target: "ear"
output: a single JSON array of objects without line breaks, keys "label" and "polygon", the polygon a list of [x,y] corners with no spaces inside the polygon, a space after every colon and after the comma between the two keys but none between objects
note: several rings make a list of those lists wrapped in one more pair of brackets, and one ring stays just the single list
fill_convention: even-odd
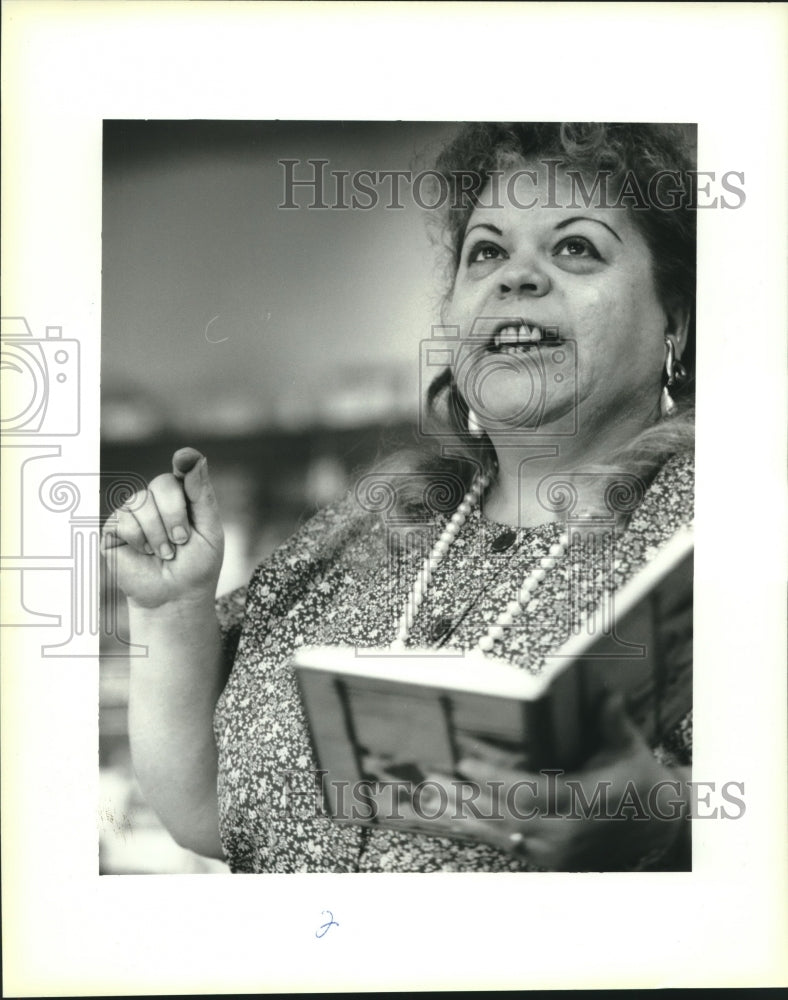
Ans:
[{"label": "ear", "polygon": [[684,306],[677,303],[674,307],[666,311],[666,322],[663,335],[671,337],[674,344],[676,360],[680,359],[687,345],[690,321],[690,310]]}]

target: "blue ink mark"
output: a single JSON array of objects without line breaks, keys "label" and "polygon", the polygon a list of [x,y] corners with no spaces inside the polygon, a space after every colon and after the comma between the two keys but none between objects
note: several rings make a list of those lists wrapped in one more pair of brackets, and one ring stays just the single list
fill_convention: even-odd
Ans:
[{"label": "blue ink mark", "polygon": [[338,922],[334,920],[332,911],[328,910],[323,910],[322,915],[329,914],[330,918],[328,922],[324,923],[315,933],[316,938],[322,938],[327,932],[331,926],[339,926]]}]

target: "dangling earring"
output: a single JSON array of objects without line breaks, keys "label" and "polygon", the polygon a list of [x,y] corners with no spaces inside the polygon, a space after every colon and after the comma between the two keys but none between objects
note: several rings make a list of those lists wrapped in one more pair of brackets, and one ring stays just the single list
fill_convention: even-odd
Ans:
[{"label": "dangling earring", "polygon": [[480,424],[475,411],[469,408],[468,415],[468,431],[471,436],[476,437],[482,437],[485,432]]},{"label": "dangling earring", "polygon": [[665,363],[665,372],[666,382],[662,390],[660,405],[661,417],[668,418],[675,414],[677,408],[676,403],[670,393],[670,389],[686,378],[686,369],[675,357],[675,339],[670,335],[665,335],[666,350]]}]

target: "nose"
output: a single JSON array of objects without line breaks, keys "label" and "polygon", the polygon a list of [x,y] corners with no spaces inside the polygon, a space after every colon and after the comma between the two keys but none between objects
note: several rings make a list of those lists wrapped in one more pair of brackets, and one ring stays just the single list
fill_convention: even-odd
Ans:
[{"label": "nose", "polygon": [[505,266],[499,273],[499,294],[501,298],[510,297],[540,297],[548,293],[550,289],[550,279],[548,275],[539,265],[532,255],[527,256],[513,257],[508,260]]}]

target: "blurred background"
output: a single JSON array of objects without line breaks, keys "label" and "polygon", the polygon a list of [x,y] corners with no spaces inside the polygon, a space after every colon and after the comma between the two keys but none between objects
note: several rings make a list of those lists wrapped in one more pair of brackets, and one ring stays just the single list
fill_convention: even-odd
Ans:
[{"label": "blurred background", "polygon": [[[356,472],[387,451],[412,439],[419,408],[419,344],[437,319],[444,278],[443,266],[430,237],[428,212],[418,207],[404,182],[399,200],[392,196],[392,181],[373,184],[379,200],[367,208],[309,208],[316,200],[332,206],[352,196],[349,180],[343,200],[335,172],[423,170],[455,126],[448,123],[106,121],[104,128],[102,324],[102,470],[107,486],[131,472],[148,480],[169,469],[172,451],[187,444],[205,452],[223,512],[227,545],[219,592],[245,584],[253,568],[318,507],[345,493]],[[100,868],[102,873],[224,872],[224,866],[178,848],[143,801],[131,769],[127,732],[128,660],[125,601],[119,600],[116,634],[103,638],[100,678]],[[310,180],[319,168],[305,161],[326,160],[322,198],[308,185],[285,192],[287,170],[297,180]],[[289,168],[278,163],[284,159],[300,161]],[[112,601],[104,586],[104,608]]]}]

